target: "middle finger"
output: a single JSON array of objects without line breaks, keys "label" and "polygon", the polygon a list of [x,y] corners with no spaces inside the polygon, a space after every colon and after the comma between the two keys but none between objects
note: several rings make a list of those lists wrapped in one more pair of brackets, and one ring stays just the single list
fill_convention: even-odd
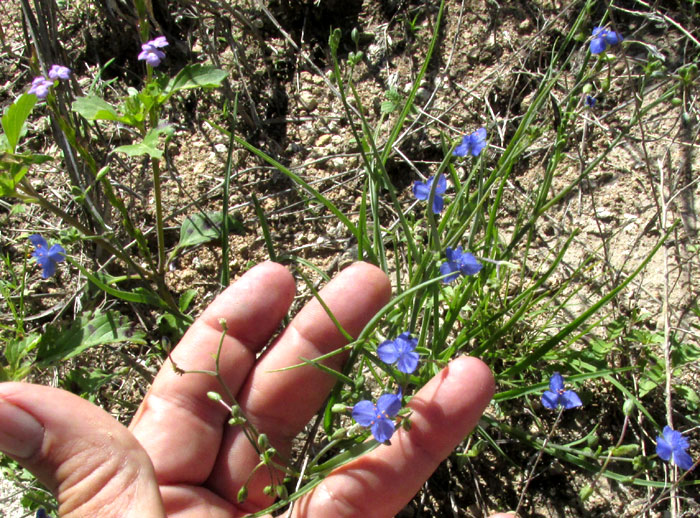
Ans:
[{"label": "middle finger", "polygon": [[[307,304],[251,371],[237,399],[245,415],[258,431],[267,435],[272,445],[286,458],[290,450],[292,441],[317,411],[335,382],[334,377],[312,366],[306,366],[280,372],[273,372],[299,363],[301,358],[312,359],[341,347],[348,342],[315,298]],[[343,271],[320,292],[320,296],[343,328],[355,338],[373,315],[389,301],[391,290],[389,279],[379,268],[366,263],[357,263]],[[263,487],[271,483],[271,474],[263,468],[248,480],[250,473],[260,461],[258,454],[238,426],[225,430],[221,451],[208,485],[224,498],[234,503],[240,486],[247,484],[249,497],[244,509],[248,511],[268,505],[272,499],[262,496]],[[347,355],[340,354],[323,361],[329,367],[340,371]]]}]

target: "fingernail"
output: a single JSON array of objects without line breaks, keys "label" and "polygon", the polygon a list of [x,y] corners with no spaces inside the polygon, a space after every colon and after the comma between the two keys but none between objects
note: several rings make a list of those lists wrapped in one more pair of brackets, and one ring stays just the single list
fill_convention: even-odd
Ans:
[{"label": "fingernail", "polygon": [[0,398],[0,450],[9,455],[21,459],[26,459],[32,457],[40,448],[43,440],[44,432],[43,426],[31,415],[20,408]]}]

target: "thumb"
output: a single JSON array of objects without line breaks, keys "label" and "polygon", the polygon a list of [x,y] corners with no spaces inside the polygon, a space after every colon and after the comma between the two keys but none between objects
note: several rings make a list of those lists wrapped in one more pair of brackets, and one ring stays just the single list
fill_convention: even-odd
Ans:
[{"label": "thumb", "polygon": [[59,503],[59,515],[64,518],[164,518],[165,516],[151,461],[142,447],[129,431],[101,409],[71,393],[53,388],[22,383],[0,383],[0,449],[30,471],[54,493]]}]

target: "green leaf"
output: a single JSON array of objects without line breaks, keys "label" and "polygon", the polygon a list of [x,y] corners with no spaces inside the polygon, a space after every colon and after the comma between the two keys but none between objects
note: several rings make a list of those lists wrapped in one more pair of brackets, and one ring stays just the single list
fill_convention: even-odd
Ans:
[{"label": "green leaf", "polygon": [[40,339],[40,335],[36,334],[30,334],[21,339],[13,339],[8,341],[4,351],[4,355],[7,361],[7,367],[1,369],[0,379],[3,381],[19,381],[26,377],[31,370],[32,365],[32,361],[23,361],[26,357],[37,345]]},{"label": "green leaf", "polygon": [[3,169],[8,170],[12,168],[12,166],[23,165],[29,166],[44,163],[53,159],[53,157],[49,155],[37,154],[32,153],[18,154],[7,152],[0,154],[0,167]]},{"label": "green leaf", "polygon": [[13,104],[9,106],[1,120],[2,125],[7,141],[7,150],[11,152],[15,151],[20,137],[22,134],[25,122],[31,112],[37,101],[37,97],[32,94],[22,94]]},{"label": "green leaf", "polygon": [[[182,224],[180,232],[180,238],[175,250],[177,250],[209,242],[220,238],[222,230],[223,216],[223,212],[211,212],[209,213],[197,213],[187,217]],[[242,224],[229,214],[229,229],[241,233],[245,232]]]},{"label": "green leaf", "polygon": [[181,312],[186,312],[195,296],[197,295],[197,290],[193,289],[189,289],[180,295],[178,302],[178,306]]},{"label": "green leaf", "polygon": [[60,387],[75,393],[77,388],[80,392],[80,396],[94,402],[96,394],[102,386],[123,375],[121,372],[107,372],[98,368],[93,367],[87,368],[81,366],[66,373],[63,378],[59,380]]},{"label": "green leaf", "polygon": [[72,105],[72,110],[89,120],[97,120],[122,121],[123,117],[121,117],[115,108],[101,98],[96,96],[88,96],[86,97],[80,97],[75,100]]},{"label": "green leaf", "polygon": [[222,70],[209,65],[194,64],[185,67],[172,79],[169,82],[164,89],[162,103],[177,91],[201,87],[206,88],[213,88],[221,86],[228,73]]},{"label": "green leaf", "polygon": [[17,196],[16,186],[22,178],[29,170],[25,167],[21,167],[13,175],[12,172],[8,173],[0,172],[0,196],[10,197]]},{"label": "green leaf", "polygon": [[153,158],[160,159],[163,155],[163,151],[158,149],[159,141],[159,136],[162,134],[172,135],[173,129],[171,126],[155,127],[147,133],[143,140],[139,143],[129,145],[125,145],[115,148],[115,151],[124,153],[131,157],[144,155],[148,155]]},{"label": "green leaf", "polygon": [[66,327],[49,326],[39,342],[37,360],[40,365],[47,366],[73,357],[94,346],[125,342],[145,344],[145,333],[135,327],[134,323],[130,322],[127,317],[115,311],[99,312],[83,315]]}]

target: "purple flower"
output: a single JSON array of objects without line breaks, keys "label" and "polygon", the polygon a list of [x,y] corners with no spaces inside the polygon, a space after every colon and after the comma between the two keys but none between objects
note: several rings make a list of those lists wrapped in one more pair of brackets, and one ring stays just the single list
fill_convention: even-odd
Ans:
[{"label": "purple flower", "polygon": [[590,50],[591,54],[599,54],[605,51],[607,47],[620,43],[624,39],[623,36],[616,32],[608,30],[602,27],[595,27],[592,32],[592,39],[590,43]]},{"label": "purple flower", "polygon": [[[443,210],[444,202],[442,195],[446,192],[446,179],[442,174],[438,176],[437,184],[435,188],[435,193],[432,207],[433,213],[438,214]],[[417,199],[423,201],[428,200],[432,186],[435,177],[431,177],[427,182],[414,181],[413,192]]]},{"label": "purple flower", "polygon": [[165,53],[159,49],[169,45],[165,36],[160,36],[143,44],[142,45],[142,50],[138,56],[138,60],[145,60],[147,64],[153,67],[157,67],[165,57]]},{"label": "purple flower", "polygon": [[564,390],[564,381],[562,375],[555,371],[550,380],[550,390],[544,392],[542,396],[542,402],[545,407],[553,410],[561,406],[565,409],[569,409],[581,406],[583,405],[578,395],[573,390]]},{"label": "purple flower", "polygon": [[35,251],[31,255],[36,258],[37,263],[42,267],[42,278],[46,279],[54,274],[56,270],[57,263],[61,262],[65,260],[65,251],[60,244],[53,244],[50,249],[45,239],[38,234],[34,234],[28,237],[31,242],[35,247]]},{"label": "purple flower", "polygon": [[440,266],[440,274],[444,275],[451,273],[453,274],[443,279],[443,283],[449,283],[456,279],[460,274],[465,275],[474,275],[482,269],[483,265],[477,261],[475,257],[471,253],[462,251],[462,246],[455,249],[448,247],[446,250],[447,261]]},{"label": "purple flower", "polygon": [[388,364],[392,364],[397,363],[397,367],[399,371],[409,374],[415,371],[418,364],[419,356],[414,350],[418,342],[417,338],[412,338],[408,331],[401,334],[394,340],[388,340],[382,343],[377,349],[377,354],[382,361]]},{"label": "purple flower", "polygon": [[590,108],[593,108],[595,105],[597,101],[596,98],[590,95],[586,95],[585,101],[585,105]]},{"label": "purple flower", "polygon": [[42,76],[38,76],[34,78],[34,79],[28,93],[36,95],[38,99],[45,99],[48,95],[50,86],[53,86],[53,81],[49,80]]},{"label": "purple flower", "polygon": [[464,136],[461,143],[457,146],[453,152],[453,155],[458,156],[465,156],[469,154],[477,157],[486,145],[486,138],[487,134],[486,129],[482,127],[470,134]]},{"label": "purple flower", "polygon": [[48,77],[52,80],[60,79],[61,80],[68,80],[71,74],[71,70],[67,67],[55,64],[50,67],[48,74]]},{"label": "purple flower", "polygon": [[659,457],[665,461],[671,461],[679,467],[685,470],[689,470],[693,465],[692,459],[686,451],[689,446],[687,439],[679,432],[672,429],[668,426],[663,427],[663,436],[657,436],[657,440],[656,451]]},{"label": "purple flower", "polygon": [[352,414],[353,419],[359,424],[366,427],[371,427],[372,434],[378,442],[383,443],[389,440],[395,431],[395,426],[393,420],[401,408],[401,396],[389,393],[380,396],[376,404],[368,400],[364,400],[359,402],[354,406]]}]

